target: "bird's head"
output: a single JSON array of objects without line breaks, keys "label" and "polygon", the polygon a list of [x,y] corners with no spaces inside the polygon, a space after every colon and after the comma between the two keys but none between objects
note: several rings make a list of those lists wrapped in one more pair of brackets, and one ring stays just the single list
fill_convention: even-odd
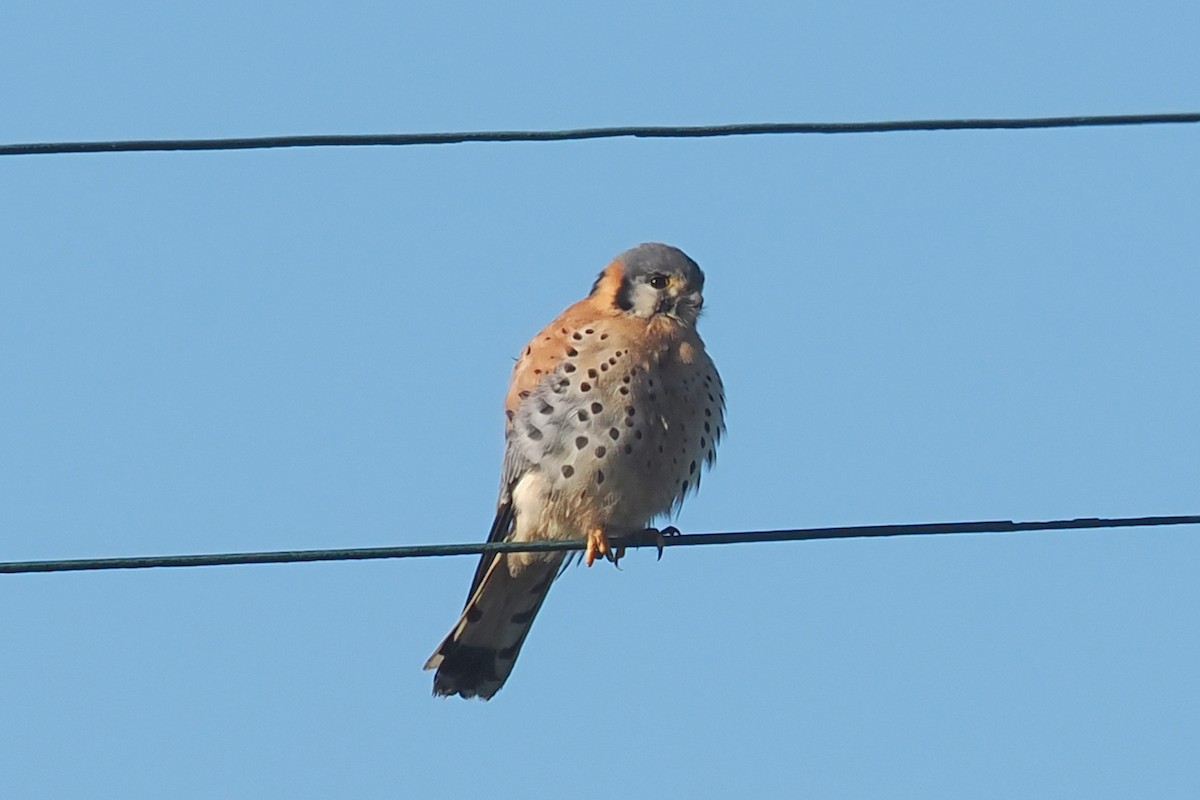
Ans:
[{"label": "bird's head", "polygon": [[601,274],[593,288],[592,294],[610,293],[612,303],[620,312],[646,319],[658,316],[664,316],[688,325],[694,325],[703,305],[704,274],[697,263],[676,247],[658,243],[645,243],[619,254]]}]

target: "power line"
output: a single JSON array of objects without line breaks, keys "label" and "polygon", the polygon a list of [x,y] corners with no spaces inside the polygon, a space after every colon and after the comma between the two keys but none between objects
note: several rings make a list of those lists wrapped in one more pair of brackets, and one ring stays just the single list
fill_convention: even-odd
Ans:
[{"label": "power line", "polygon": [[[545,552],[583,550],[585,540],[479,543],[340,549],[59,560],[15,562],[0,562],[0,573],[21,573],[236,565],[409,558],[464,555],[501,552]],[[813,528],[769,531],[683,534],[666,537],[662,542],[667,547],[684,546],[952,534],[1013,533],[1032,531],[1143,527],[1200,524],[1200,515],[1122,518],[1082,518],[1066,520],[1020,522],[1006,521],[987,521]],[[610,541],[614,547],[658,546],[659,540],[649,532],[641,536],[614,538]]]},{"label": "power line", "polygon": [[93,153],[168,151],[203,151],[305,147],[394,146],[449,144],[473,142],[541,142],[629,137],[648,138],[703,138],[776,134],[847,134],[961,130],[1003,130],[1200,123],[1200,113],[1165,113],[1024,118],[994,118],[818,123],[757,123],[697,126],[630,126],[541,131],[483,131],[347,135],[307,135],[196,139],[129,140],[27,143],[0,145],[0,156]]}]

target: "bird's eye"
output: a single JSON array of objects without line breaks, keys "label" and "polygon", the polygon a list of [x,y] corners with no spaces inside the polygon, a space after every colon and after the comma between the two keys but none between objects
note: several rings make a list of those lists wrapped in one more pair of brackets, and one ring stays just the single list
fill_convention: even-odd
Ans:
[{"label": "bird's eye", "polygon": [[652,276],[649,281],[652,288],[659,289],[666,288],[669,282],[668,277],[665,275],[660,273]]}]

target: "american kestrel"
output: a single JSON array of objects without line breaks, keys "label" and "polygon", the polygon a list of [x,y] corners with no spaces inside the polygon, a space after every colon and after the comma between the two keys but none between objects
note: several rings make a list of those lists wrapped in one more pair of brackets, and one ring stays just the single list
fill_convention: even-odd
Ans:
[{"label": "american kestrel", "polygon": [[[599,555],[615,562],[622,555],[611,548],[607,537],[639,534],[656,517],[678,509],[687,493],[699,486],[702,468],[711,465],[723,430],[724,400],[722,382],[695,328],[703,301],[704,275],[698,265],[678,248],[650,242],[622,253],[602,271],[588,296],[568,308],[530,341],[515,364],[505,403],[506,444],[497,509],[488,542],[586,539],[585,560],[589,567]],[[424,666],[436,670],[434,695],[491,698],[507,680],[534,619],[563,564],[565,553],[486,553],[480,561],[459,621]]]}]

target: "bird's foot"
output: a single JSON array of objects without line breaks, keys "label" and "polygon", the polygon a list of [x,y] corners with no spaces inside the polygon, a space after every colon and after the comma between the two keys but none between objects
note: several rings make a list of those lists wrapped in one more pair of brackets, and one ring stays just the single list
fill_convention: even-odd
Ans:
[{"label": "bird's foot", "polygon": [[671,536],[679,536],[681,532],[676,527],[672,525],[659,530],[651,528],[647,529],[646,533],[654,535],[654,543],[657,550],[657,560],[661,560],[664,550],[666,537]]},{"label": "bird's foot", "polygon": [[587,566],[591,567],[598,556],[617,564],[624,553],[624,548],[614,551],[603,528],[595,528],[588,532],[584,558]]},{"label": "bird's foot", "polygon": [[[647,528],[630,536],[627,541],[632,546],[654,546],[657,551],[657,559],[661,560],[664,550],[666,537],[680,535],[680,531],[674,526],[669,526],[663,529]],[[616,556],[617,560],[624,556],[625,546],[617,548]]]},{"label": "bird's foot", "polygon": [[662,529],[650,528],[644,529],[624,538],[625,545],[613,548],[605,531],[601,528],[592,529],[588,534],[584,558],[586,565],[590,567],[599,558],[606,559],[619,566],[619,562],[625,555],[626,546],[654,546],[661,561],[667,537],[680,535],[680,531],[674,525]]}]

